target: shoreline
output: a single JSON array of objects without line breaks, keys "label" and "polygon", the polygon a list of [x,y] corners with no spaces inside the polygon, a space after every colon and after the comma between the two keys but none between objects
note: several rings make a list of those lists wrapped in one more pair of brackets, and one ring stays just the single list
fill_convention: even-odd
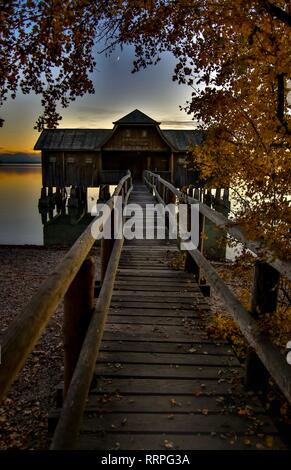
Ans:
[{"label": "shoreline", "polygon": [[41,161],[39,162],[0,162],[0,166],[15,166],[13,165],[21,166],[34,165],[40,166],[42,165]]},{"label": "shoreline", "polygon": [[[63,319],[63,302],[61,302],[55,313],[50,319],[42,336],[28,358],[23,369],[12,386],[7,397],[0,406],[0,450],[42,450],[47,449],[49,444],[47,432],[49,411],[54,408],[56,387],[63,380],[63,341],[62,337]],[[0,245],[0,306],[1,310],[0,323],[0,337],[34,295],[40,285],[56,267],[60,260],[67,252],[70,247],[50,247],[25,245],[21,246],[12,245],[6,246]],[[99,267],[100,247],[94,247],[91,251]]]},{"label": "shoreline", "polygon": [[19,249],[26,249],[41,250],[45,251],[46,250],[52,250],[61,251],[71,249],[69,248],[73,245],[67,244],[59,244],[47,246],[45,245],[23,244],[25,245],[11,244],[12,245],[6,244],[0,244],[0,252],[2,248],[3,249],[14,249],[12,248]]}]

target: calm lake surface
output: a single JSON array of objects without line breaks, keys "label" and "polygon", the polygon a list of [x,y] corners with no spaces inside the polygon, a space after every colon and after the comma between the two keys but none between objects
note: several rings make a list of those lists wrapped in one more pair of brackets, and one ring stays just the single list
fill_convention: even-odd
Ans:
[{"label": "calm lake surface", "polygon": [[[41,245],[64,244],[72,242],[85,227],[92,217],[85,216],[76,208],[69,209],[65,208],[61,214],[57,214],[55,209],[51,210],[39,211],[38,204],[41,189],[42,179],[41,165],[35,164],[9,165],[0,165],[0,245]],[[98,195],[98,191],[93,189],[88,192],[88,210],[90,210]]]},{"label": "calm lake surface", "polygon": [[43,227],[40,215],[38,211],[38,200],[40,196],[41,184],[41,165],[31,164],[25,165],[0,165],[0,244],[19,245],[30,244],[39,245],[43,245]]}]

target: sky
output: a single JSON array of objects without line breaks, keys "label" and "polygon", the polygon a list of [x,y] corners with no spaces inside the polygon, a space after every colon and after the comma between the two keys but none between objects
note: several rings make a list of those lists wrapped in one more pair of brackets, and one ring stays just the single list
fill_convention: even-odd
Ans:
[{"label": "sky", "polygon": [[[170,53],[165,53],[158,65],[150,67],[135,74],[131,73],[134,52],[132,46],[127,46],[122,51],[118,48],[109,58],[104,55],[97,55],[97,65],[92,77],[95,89],[95,94],[81,97],[71,104],[69,108],[60,111],[63,118],[59,126],[63,128],[112,128],[112,122],[127,114],[136,108],[160,122],[162,128],[183,128],[188,129],[195,128],[195,124],[187,114],[179,109],[179,105],[183,105],[191,96],[192,89],[184,85],[179,85],[171,80],[175,62]],[[5,120],[4,127],[0,129],[0,154],[31,153],[39,134],[33,127],[37,118],[41,113],[40,98],[34,95],[23,95],[19,93],[15,100],[8,99],[0,111],[1,117]]]}]

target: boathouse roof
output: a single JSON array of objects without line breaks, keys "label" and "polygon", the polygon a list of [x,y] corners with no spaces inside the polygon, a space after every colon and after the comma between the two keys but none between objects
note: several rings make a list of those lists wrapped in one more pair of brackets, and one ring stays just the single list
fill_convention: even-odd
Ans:
[{"label": "boathouse roof", "polygon": [[197,130],[161,130],[158,122],[136,109],[122,118],[114,122],[114,129],[47,129],[43,130],[34,148],[36,150],[63,151],[97,151],[102,149],[102,147],[114,133],[118,126],[128,125],[153,126],[157,127],[159,133],[172,150],[178,152],[186,152],[190,145],[201,145],[202,141],[202,132]]},{"label": "boathouse roof", "polygon": [[118,125],[128,125],[126,124],[135,125],[158,125],[161,123],[154,120],[148,116],[137,109],[135,109],[135,110],[118,120],[114,122],[113,123],[113,124]]}]

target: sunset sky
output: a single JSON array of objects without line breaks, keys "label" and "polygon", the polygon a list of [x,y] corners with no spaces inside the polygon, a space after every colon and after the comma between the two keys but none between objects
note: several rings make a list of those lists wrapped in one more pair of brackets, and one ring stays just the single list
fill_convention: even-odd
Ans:
[{"label": "sunset sky", "polygon": [[[113,121],[137,108],[159,121],[161,121],[164,128],[194,128],[195,124],[185,112],[179,110],[179,105],[183,105],[191,96],[192,89],[178,84],[171,79],[175,62],[170,54],[164,54],[162,61],[157,65],[141,71],[135,74],[131,74],[131,65],[134,58],[132,47],[125,47],[123,51],[117,50],[108,58],[103,55],[97,55],[97,66],[93,76],[95,95],[90,95],[77,99],[68,109],[60,111],[63,117],[59,127],[88,128],[111,128]],[[15,100],[8,100],[1,111],[1,115],[5,120],[4,126],[0,131],[0,153],[31,153],[39,133],[33,129],[36,120],[41,111],[40,100],[37,96],[19,94]]]}]

